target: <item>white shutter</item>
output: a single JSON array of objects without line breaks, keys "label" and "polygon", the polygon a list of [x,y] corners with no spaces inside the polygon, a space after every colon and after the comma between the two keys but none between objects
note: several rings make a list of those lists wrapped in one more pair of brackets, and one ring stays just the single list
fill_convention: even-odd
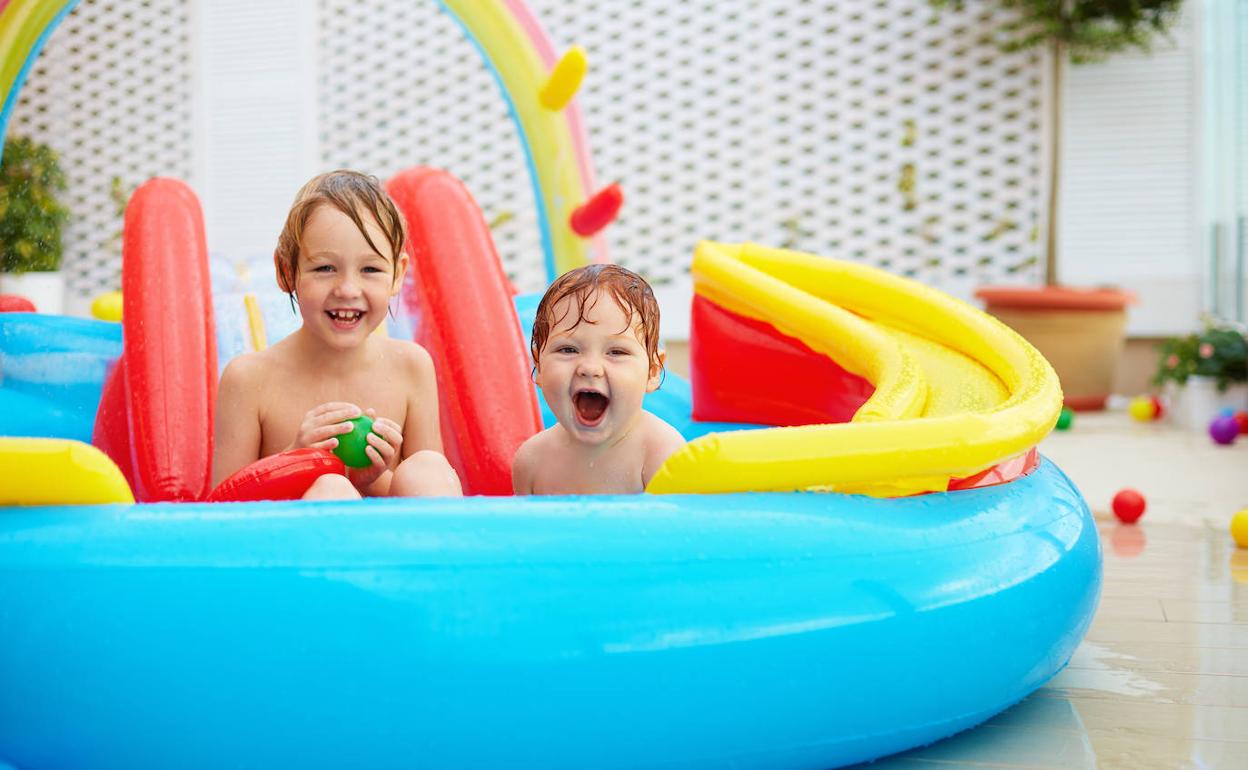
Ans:
[{"label": "white shutter", "polygon": [[315,66],[315,4],[298,0],[204,0],[199,3],[198,36],[200,93],[200,194],[204,204],[209,250],[237,258],[271,253],[295,192],[316,171]]},{"label": "white shutter", "polygon": [[1137,292],[1141,302],[1130,311],[1128,333],[1135,335],[1164,335],[1195,327],[1202,307],[1202,271],[1199,222],[1199,98],[1200,54],[1195,13],[1190,2],[1183,21],[1172,32],[1172,42],[1158,37],[1150,54],[1132,52],[1115,55],[1104,62],[1070,66],[1067,70],[1065,137],[1059,225],[1059,274],[1063,283],[1074,285],[1117,285]]}]

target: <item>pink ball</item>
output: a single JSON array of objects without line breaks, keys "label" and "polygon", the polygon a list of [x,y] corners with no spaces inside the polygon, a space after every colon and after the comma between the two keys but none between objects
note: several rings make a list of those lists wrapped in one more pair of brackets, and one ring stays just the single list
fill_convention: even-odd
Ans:
[{"label": "pink ball", "polygon": [[1233,416],[1222,416],[1215,419],[1209,426],[1209,434],[1214,441],[1219,444],[1226,445],[1233,444],[1239,433],[1239,425]]},{"label": "pink ball", "polygon": [[1119,491],[1113,498],[1111,507],[1116,517],[1124,523],[1130,524],[1135,522],[1144,514],[1147,504],[1145,498],[1137,490],[1127,488]]}]

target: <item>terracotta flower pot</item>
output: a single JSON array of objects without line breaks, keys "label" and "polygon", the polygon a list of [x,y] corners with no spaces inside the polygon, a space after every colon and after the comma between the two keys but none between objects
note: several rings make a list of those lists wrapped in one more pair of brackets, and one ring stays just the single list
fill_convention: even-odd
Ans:
[{"label": "terracotta flower pot", "polygon": [[1125,340],[1126,307],[1137,299],[1133,293],[1114,289],[1078,289],[1066,287],[986,287],[978,290],[975,295],[985,301],[987,311],[1022,335],[1047,358],[1056,371],[1062,386],[1066,405],[1077,410],[1100,410],[1113,389],[1114,379]]}]

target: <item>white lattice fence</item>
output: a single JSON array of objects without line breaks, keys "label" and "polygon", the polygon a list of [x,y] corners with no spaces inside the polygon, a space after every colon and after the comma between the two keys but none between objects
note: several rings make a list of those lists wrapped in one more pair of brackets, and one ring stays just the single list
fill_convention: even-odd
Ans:
[{"label": "white lattice fence", "polygon": [[[693,244],[701,238],[748,239],[871,262],[965,294],[975,282],[1034,279],[1039,192],[1039,63],[1034,54],[1001,55],[987,40],[992,10],[936,14],[916,0],[762,3],[751,0],[690,1],[536,0],[531,4],[559,47],[579,43],[589,50],[592,69],[581,96],[600,180],[622,180],[628,200],[624,214],[610,231],[613,258],[663,283],[683,281]],[[508,269],[524,290],[542,285],[539,242],[524,161],[503,104],[475,52],[433,4],[394,0],[322,0],[322,154],[327,164],[358,166],[383,174],[416,162],[442,164],[466,180],[490,217],[505,212],[517,215],[495,231]]]},{"label": "white lattice fence", "polygon": [[[692,247],[698,239],[754,240],[875,263],[963,293],[976,282],[1033,279],[1039,194],[1039,63],[1032,54],[1002,55],[983,37],[990,26],[985,8],[937,16],[919,0],[760,3],[755,0],[566,0],[533,0],[532,6],[560,48],[577,42],[588,49],[592,67],[581,97],[600,181],[622,180],[627,196],[625,212],[609,232],[613,257],[661,284],[683,283]],[[490,219],[502,219],[495,232],[508,271],[523,290],[540,289],[544,280],[533,198],[519,141],[492,79],[457,27],[431,0],[321,0],[317,7],[319,68],[291,87],[315,89],[322,164],[360,168],[383,177],[417,162],[441,166],[464,178]],[[192,41],[192,0],[84,0],[51,39],[27,84],[10,130],[47,141],[60,152],[70,179],[74,220],[66,238],[71,294],[86,298],[114,283],[117,266],[111,239],[120,224],[107,190],[114,175],[130,185],[156,173],[191,177],[194,147]]]},{"label": "white lattice fence", "polygon": [[194,143],[191,45],[191,0],[82,0],[52,35],[28,77],[8,130],[9,135],[27,135],[57,150],[69,185],[67,202],[73,216],[63,237],[69,308],[81,310],[100,291],[119,288],[121,220],[111,194],[112,179],[117,177],[126,190],[154,175],[190,178]]}]

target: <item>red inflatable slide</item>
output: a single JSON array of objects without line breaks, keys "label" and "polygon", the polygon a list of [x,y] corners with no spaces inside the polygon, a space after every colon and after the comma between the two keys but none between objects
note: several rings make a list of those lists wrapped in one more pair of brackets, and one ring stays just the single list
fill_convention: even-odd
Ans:
[{"label": "red inflatable slide", "polygon": [[204,222],[198,198],[184,182],[168,178],[154,178],[136,189],[127,208],[124,223],[122,276],[124,353],[104,387],[92,442],[112,458],[125,475],[139,502],[200,500],[208,493],[212,456],[213,416],[218,378],[215,334]]},{"label": "red inflatable slide", "polygon": [[386,185],[409,225],[413,280],[407,284],[404,300],[415,321],[415,340],[427,349],[434,360],[438,382],[442,435],[446,456],[460,476],[465,494],[511,495],[510,464],[521,442],[541,430],[541,419],[530,374],[530,362],[512,298],[512,288],[503,270],[482,212],[462,183],[444,170],[417,168],[399,173]]}]

